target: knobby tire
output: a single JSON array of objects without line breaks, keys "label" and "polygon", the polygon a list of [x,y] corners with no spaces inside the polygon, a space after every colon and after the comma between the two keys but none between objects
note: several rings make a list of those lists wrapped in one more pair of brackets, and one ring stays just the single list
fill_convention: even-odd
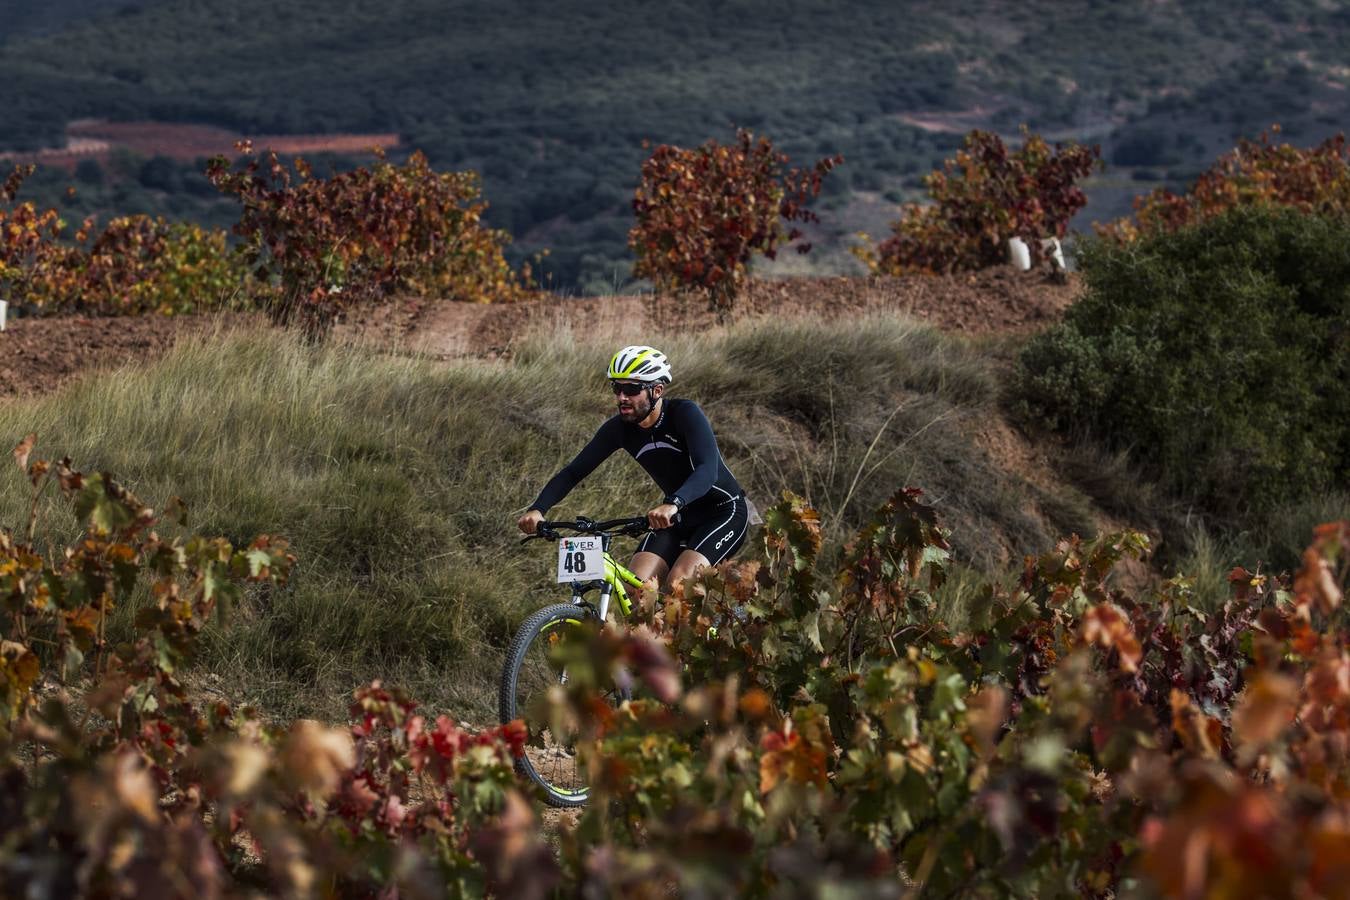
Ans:
[{"label": "knobby tire", "polygon": [[[555,604],[536,611],[518,629],[508,650],[499,686],[499,719],[504,724],[518,718],[525,718],[531,733],[526,753],[515,760],[516,772],[542,789],[545,801],[553,807],[579,807],[587,802],[589,789],[577,764],[575,753],[563,742],[555,741],[547,728],[528,720],[530,710],[521,708],[520,700],[533,701],[536,697],[522,698],[522,691],[547,690],[547,681],[542,674],[554,671],[547,664],[549,631],[570,620],[585,625],[596,625],[592,615],[587,609],[571,604]],[[539,734],[544,736],[545,746],[539,747],[536,742]]]}]

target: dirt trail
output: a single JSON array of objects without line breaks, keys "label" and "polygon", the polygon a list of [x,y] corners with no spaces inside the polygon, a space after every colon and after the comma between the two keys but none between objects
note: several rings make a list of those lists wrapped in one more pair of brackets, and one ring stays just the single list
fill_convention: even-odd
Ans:
[{"label": "dirt trail", "polygon": [[[1017,332],[1043,327],[1058,318],[1078,293],[1078,283],[1056,284],[1040,274],[997,269],[971,275],[892,278],[797,278],[751,282],[729,320],[736,321],[860,315],[883,310],[903,311],[948,331],[977,335]],[[469,357],[496,358],[510,355],[518,338],[534,329],[617,332],[637,323],[655,322],[662,331],[703,332],[719,326],[718,317],[697,300],[649,295],[590,298],[546,297],[516,304],[481,305],[406,298],[382,306],[337,327],[336,339],[446,359]],[[0,401],[43,395],[85,371],[143,363],[164,353],[180,335],[222,330],[267,327],[262,315],[221,314],[168,317],[10,319],[8,329],[0,334]],[[1005,467],[1042,486],[1051,486],[1057,477],[1042,453],[1013,428],[994,422],[980,440]]]},{"label": "dirt trail", "polygon": [[181,336],[219,329],[227,330],[240,327],[253,327],[263,320],[260,316],[235,313],[170,317],[154,316],[92,318],[80,316],[9,319],[5,330],[0,333],[0,399],[32,397],[49,392],[82,372],[144,362],[159,356]]},{"label": "dirt trail", "polygon": [[373,146],[392,151],[402,144],[398,133],[248,135],[209,125],[147,121],[133,122],[115,122],[99,119],[85,119],[68,122],[64,145],[31,152],[0,152],[0,160],[38,163],[46,167],[59,167],[73,171],[80,161],[92,158],[106,165],[115,151],[126,150],[146,157],[167,156],[182,162],[191,162],[218,154],[233,157],[236,143],[248,137],[259,151],[274,150],[280,154],[346,153],[368,156]]},{"label": "dirt trail", "polygon": [[[1055,284],[1040,274],[996,269],[975,274],[944,277],[864,278],[836,277],[753,281],[729,320],[855,315],[877,310],[900,310],[949,331],[970,334],[1016,332],[1041,327],[1056,319],[1075,297],[1078,283]],[[482,305],[407,298],[384,306],[338,327],[337,338],[425,353],[441,359],[471,356],[491,358],[509,354],[516,339],[534,328],[601,329],[650,320],[664,330],[701,331],[718,326],[717,316],[698,301],[659,295],[571,298],[550,295],[538,300],[502,305]],[[216,328],[263,327],[261,315],[220,314],[170,317],[91,318],[78,316],[9,320],[7,330],[0,332],[0,398],[34,396],[51,390],[82,371],[145,361],[161,354],[181,335]]]},{"label": "dirt trail", "polygon": [[[1037,329],[1055,320],[1072,301],[1079,287],[1076,281],[1060,285],[1039,274],[997,268],[976,274],[943,277],[827,278],[796,278],[752,282],[730,317],[731,322],[769,317],[788,318],[810,315],[845,316],[883,310],[900,310],[949,331],[976,334]],[[538,328],[570,327],[577,330],[648,320],[663,330],[696,331],[718,326],[718,317],[696,300],[657,295],[578,298],[551,297],[517,304],[484,305],[404,301],[351,331],[373,331],[383,338],[399,340],[410,349],[441,358],[506,355],[518,337]]]}]

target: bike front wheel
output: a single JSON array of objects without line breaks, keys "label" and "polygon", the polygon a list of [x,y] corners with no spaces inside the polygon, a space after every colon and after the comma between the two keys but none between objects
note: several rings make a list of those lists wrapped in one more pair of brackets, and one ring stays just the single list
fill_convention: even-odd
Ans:
[{"label": "bike front wheel", "polygon": [[583,640],[598,624],[587,609],[571,604],[556,604],[536,611],[520,626],[509,648],[499,687],[499,717],[503,724],[518,718],[523,720],[529,732],[525,753],[515,761],[516,772],[541,787],[547,804],[557,807],[582,806],[588,799],[589,790],[578,762],[575,747],[576,722],[568,722],[566,712],[555,709],[548,696],[552,688],[566,685],[567,672],[558,659],[566,655],[559,645],[568,640]]}]

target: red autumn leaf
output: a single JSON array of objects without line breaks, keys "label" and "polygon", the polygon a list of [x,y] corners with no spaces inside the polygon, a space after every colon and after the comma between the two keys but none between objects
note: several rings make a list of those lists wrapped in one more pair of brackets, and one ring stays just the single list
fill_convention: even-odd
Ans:
[{"label": "red autumn leaf", "polygon": [[662,703],[670,704],[679,699],[682,689],[678,665],[668,649],[645,625],[635,630],[623,643],[623,661],[634,669],[639,677]]},{"label": "red autumn leaf", "polygon": [[823,788],[827,778],[826,749],[809,744],[800,732],[793,729],[791,719],[786,719],[781,730],[766,732],[761,740],[760,777],[760,794],[767,794],[781,783],[810,784]]},{"label": "red autumn leaf", "polygon": [[1275,672],[1259,672],[1250,680],[1235,706],[1232,717],[1233,734],[1239,744],[1265,745],[1276,739],[1294,721],[1299,695],[1299,685],[1292,677]]},{"label": "red autumn leaf", "polygon": [[1221,755],[1223,744],[1223,727],[1220,721],[1205,714],[1195,706],[1189,695],[1182,691],[1173,688],[1171,695],[1173,729],[1189,752],[1197,756],[1213,759]]},{"label": "red autumn leaf", "polygon": [[36,433],[29,433],[13,450],[13,455],[20,469],[26,471],[28,466],[28,459],[36,440]]},{"label": "red autumn leaf", "polygon": [[1142,658],[1141,646],[1127,618],[1121,609],[1110,602],[1098,604],[1084,615],[1080,629],[1081,638],[1084,642],[1117,651],[1121,669],[1129,673],[1135,673]]},{"label": "red autumn leaf", "polygon": [[1294,579],[1294,590],[1297,604],[1312,606],[1324,615],[1329,615],[1340,606],[1343,596],[1341,588],[1337,583],[1330,563],[1315,546],[1304,551],[1303,564]]},{"label": "red autumn leaf", "polygon": [[751,721],[759,721],[769,717],[774,711],[772,700],[766,692],[758,688],[753,688],[745,693],[740,699],[738,705],[741,714]]}]

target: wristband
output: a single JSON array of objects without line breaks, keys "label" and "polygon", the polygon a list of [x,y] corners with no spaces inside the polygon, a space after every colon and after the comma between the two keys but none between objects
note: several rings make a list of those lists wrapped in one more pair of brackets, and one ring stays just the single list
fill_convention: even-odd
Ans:
[{"label": "wristband", "polygon": [[664,498],[664,503],[673,505],[678,509],[676,510],[682,509],[685,504],[684,500],[677,496],[673,495]]}]

